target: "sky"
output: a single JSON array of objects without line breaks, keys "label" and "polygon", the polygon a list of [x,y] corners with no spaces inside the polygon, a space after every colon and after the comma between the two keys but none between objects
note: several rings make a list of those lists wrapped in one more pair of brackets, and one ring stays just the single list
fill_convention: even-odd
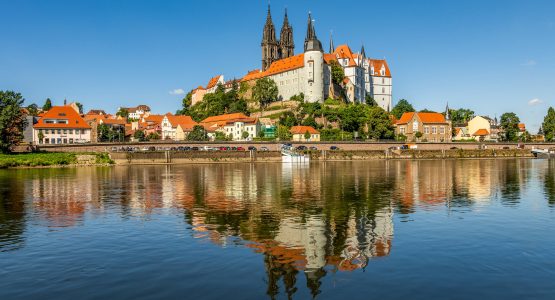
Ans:
[{"label": "sky", "polygon": [[[37,102],[41,107],[48,96],[58,106],[65,100],[83,102],[85,110],[101,108],[113,113],[121,106],[149,105],[157,113],[174,112],[180,108],[183,93],[206,83],[213,76],[223,74],[227,80],[244,76],[248,70],[260,68],[262,31],[266,16],[268,0],[221,1],[145,0],[0,0],[0,90],[13,90],[21,93],[28,104]],[[312,13],[318,37],[327,51],[332,30],[335,45],[347,44],[356,52],[364,45],[367,56],[387,59],[393,78],[393,94],[394,104],[400,99],[408,99],[416,108],[443,111],[448,101],[450,108],[470,108],[480,115],[499,116],[505,112],[516,112],[532,134],[537,131],[549,106],[555,105],[555,1],[545,0],[514,1],[510,0],[397,0],[379,1],[355,0],[344,2],[317,0],[271,0],[272,15],[277,31],[281,28],[285,7],[294,30],[296,53],[302,52],[308,12]]]}]

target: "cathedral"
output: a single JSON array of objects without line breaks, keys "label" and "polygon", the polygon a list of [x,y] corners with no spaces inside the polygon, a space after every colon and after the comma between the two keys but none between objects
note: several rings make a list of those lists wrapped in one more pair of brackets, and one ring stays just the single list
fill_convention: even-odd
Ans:
[{"label": "cathedral", "polygon": [[[278,94],[279,100],[289,100],[292,96],[304,95],[304,100],[308,102],[322,102],[328,98],[342,98],[349,102],[356,103],[364,103],[371,98],[384,110],[389,111],[392,107],[392,79],[388,64],[385,59],[367,59],[363,45],[359,53],[354,53],[348,45],[341,45],[334,47],[333,41],[330,36],[329,53],[325,53],[321,42],[318,38],[312,17],[309,12],[303,52],[295,55],[293,28],[289,21],[286,9],[278,41],[276,31],[272,18],[270,7],[268,5],[266,20],[263,28],[261,47],[262,53],[261,68],[249,72],[242,78],[237,80],[248,84],[251,88],[260,78],[270,78],[275,82],[278,88]],[[204,89],[201,85],[193,91],[193,104],[201,100],[206,93],[211,93],[214,88],[212,82],[220,81],[227,89],[231,87],[230,81],[225,83],[222,75],[218,75],[216,80],[212,79]],[[333,79],[331,70],[334,65],[342,67],[345,77],[341,80]]]},{"label": "cathedral", "polygon": [[271,16],[270,5],[268,9],[266,21],[263,31],[263,36],[261,45],[262,49],[262,71],[266,71],[270,66],[274,62],[281,59],[290,57],[294,55],[293,29],[288,20],[287,11],[286,9],[283,24],[280,34],[280,39],[276,40],[275,28]]}]

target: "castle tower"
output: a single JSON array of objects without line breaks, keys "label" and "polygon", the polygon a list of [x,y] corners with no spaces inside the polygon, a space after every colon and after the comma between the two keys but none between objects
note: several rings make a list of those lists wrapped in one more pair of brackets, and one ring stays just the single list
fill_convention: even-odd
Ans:
[{"label": "castle tower", "polygon": [[306,82],[305,85],[305,101],[310,102],[320,102],[324,100],[324,69],[323,50],[321,42],[317,38],[311,15],[310,12],[308,16],[307,33],[304,44],[304,66]]},{"label": "castle tower", "polygon": [[268,9],[266,22],[263,31],[263,37],[261,45],[262,47],[262,70],[265,71],[271,64],[273,62],[279,59],[278,52],[279,44],[276,38],[275,28],[271,17],[270,6],[268,4]]},{"label": "castle tower", "polygon": [[294,55],[294,49],[293,30],[288,21],[287,8],[285,12],[284,20],[280,35],[280,52],[279,59],[290,57]]}]

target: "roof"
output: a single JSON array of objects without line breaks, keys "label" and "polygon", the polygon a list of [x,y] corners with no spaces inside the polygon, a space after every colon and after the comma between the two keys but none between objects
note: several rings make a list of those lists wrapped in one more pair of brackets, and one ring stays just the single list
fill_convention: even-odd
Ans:
[{"label": "roof", "polygon": [[128,122],[124,119],[116,119],[102,118],[104,119],[100,119],[100,120],[103,124],[114,125],[124,125]]},{"label": "roof", "polygon": [[518,126],[519,129],[523,131],[527,128],[526,127],[524,123],[519,123]]},{"label": "roof", "polygon": [[[368,59],[370,67],[370,68],[374,67],[374,69],[375,73],[371,76],[379,77],[391,77],[391,73],[387,63],[385,59],[380,60],[378,59]],[[383,76],[381,75],[380,70],[383,68],[381,67],[385,68],[385,75]]]},{"label": "roof", "polygon": [[354,59],[353,53],[349,47],[348,45],[339,45],[334,52],[337,58],[342,59],[348,59],[348,62],[347,67],[353,67],[357,66],[357,65]]},{"label": "roof", "polygon": [[323,55],[324,61],[328,64],[329,64],[333,61],[337,61],[336,55],[334,54],[329,54],[327,53]]},{"label": "roof", "polygon": [[164,115],[156,115],[152,114],[145,118],[144,117],[145,122],[147,122],[160,123],[163,119],[166,116]]},{"label": "roof", "polygon": [[182,129],[189,128],[191,128],[199,124],[193,120],[190,116],[181,115],[177,116],[169,114],[165,116],[169,119],[168,120],[172,126],[172,128],[177,128],[180,124],[182,128]]},{"label": "roof", "polygon": [[[89,129],[91,128],[79,114],[70,106],[53,106],[49,111],[44,113],[42,117],[33,127],[36,128],[70,128]],[[45,120],[54,120],[52,119],[61,120],[66,120],[69,122],[67,124],[61,123],[46,123]]]},{"label": "roof", "polygon": [[201,123],[212,123],[222,121],[226,121],[236,119],[245,119],[249,118],[250,119],[249,117],[242,113],[232,113],[230,114],[226,114],[215,116],[209,117],[200,122]]},{"label": "roof", "polygon": [[304,134],[308,131],[311,134],[319,134],[319,131],[314,128],[311,126],[294,126],[290,128],[290,133],[295,134]]},{"label": "roof", "polygon": [[258,79],[269,76],[304,67],[304,53],[302,53],[297,55],[275,61],[270,66],[266,71],[261,72],[258,70],[250,71],[247,75],[243,77],[242,81],[246,81]]},{"label": "roof", "polygon": [[440,113],[421,112],[415,113],[417,112],[405,112],[401,117],[397,124],[406,124],[412,120],[414,116],[414,114],[417,114],[418,118],[420,119],[422,123],[447,123],[444,116]]},{"label": "roof", "polygon": [[104,110],[96,109],[92,109],[86,114],[89,115],[106,115],[105,111]]},{"label": "roof", "polygon": [[223,75],[218,75],[210,79],[206,87],[206,89],[210,89],[216,86],[218,82],[219,78]]},{"label": "roof", "polygon": [[479,129],[475,132],[474,132],[473,136],[484,136],[489,135],[489,133],[487,129]]}]

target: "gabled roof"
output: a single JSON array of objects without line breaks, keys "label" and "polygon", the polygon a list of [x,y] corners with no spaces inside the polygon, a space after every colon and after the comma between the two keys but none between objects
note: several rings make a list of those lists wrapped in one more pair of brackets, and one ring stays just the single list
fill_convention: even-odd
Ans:
[{"label": "gabled roof", "polygon": [[348,62],[347,67],[353,67],[357,66],[356,62],[355,62],[353,53],[349,47],[348,45],[341,45],[336,48],[336,49],[334,53],[338,59],[348,59]]},{"label": "gabled roof", "polygon": [[236,119],[248,119],[249,117],[242,113],[232,113],[230,114],[226,114],[215,116],[209,117],[200,122],[201,123],[212,123],[222,121],[226,121]]},{"label": "gabled roof", "polygon": [[156,115],[152,114],[145,118],[144,117],[145,122],[147,122],[160,123],[163,119],[165,115]]},{"label": "gabled roof", "polygon": [[485,136],[489,135],[489,133],[487,129],[479,129],[475,132],[474,132],[473,136]]},{"label": "gabled roof", "polygon": [[212,78],[211,78],[206,87],[206,89],[210,89],[216,86],[217,85],[219,78],[223,75],[218,75],[216,76]]},{"label": "gabled roof", "polygon": [[[45,112],[35,125],[32,127],[37,128],[68,128],[89,129],[91,128],[84,119],[80,116],[78,112],[70,106],[54,106],[47,112]],[[46,120],[68,120],[67,124],[60,123],[54,124],[50,123],[46,123]]]},{"label": "gabled roof", "polygon": [[104,124],[111,125],[124,125],[128,122],[124,119],[116,119],[103,118],[98,121]]},{"label": "gabled roof", "polygon": [[447,123],[444,116],[440,113],[418,112],[419,113],[413,112],[405,112],[401,117],[397,124],[406,124],[412,120],[416,113],[418,117],[422,123]]},{"label": "gabled roof", "polygon": [[168,120],[172,127],[173,128],[177,128],[180,124],[182,128],[191,127],[198,124],[189,116],[182,115],[178,115],[166,114],[165,116]]},{"label": "gabled roof", "polygon": [[311,126],[292,126],[290,130],[290,133],[295,134],[304,134],[308,131],[311,134],[319,134],[320,132]]},{"label": "gabled roof", "polygon": [[334,54],[325,53],[323,56],[324,60],[327,64],[331,64],[332,61],[337,61],[336,55]]},{"label": "gabled roof", "polygon": [[[368,59],[370,67],[370,68],[374,67],[374,71],[375,73],[370,76],[380,77],[391,77],[391,73],[386,60],[385,59],[381,60],[377,59]],[[383,66],[385,69],[385,74],[386,75],[382,76],[380,72],[382,68]]]}]

